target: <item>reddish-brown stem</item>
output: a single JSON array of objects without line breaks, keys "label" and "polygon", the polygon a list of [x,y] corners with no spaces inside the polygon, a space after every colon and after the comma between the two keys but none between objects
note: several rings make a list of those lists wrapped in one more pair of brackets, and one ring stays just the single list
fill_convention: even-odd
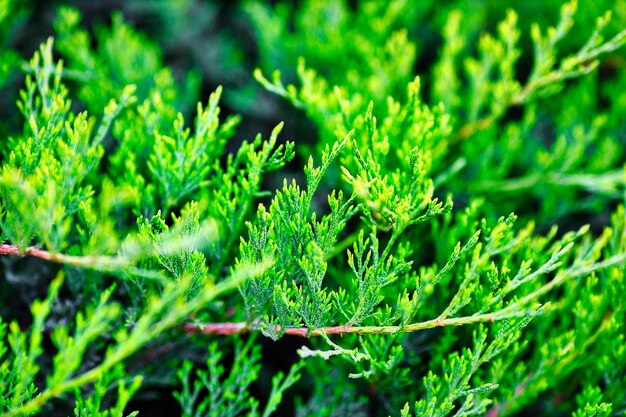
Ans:
[{"label": "reddish-brown stem", "polygon": [[[198,324],[188,323],[183,326],[184,331],[191,334],[220,335],[232,335],[246,333],[253,330],[257,330],[254,326],[250,327],[249,323],[243,322],[227,322],[223,323],[214,323]],[[325,327],[312,330],[306,327],[290,327],[285,329],[284,334],[289,335],[303,337],[311,337],[333,334],[360,333],[366,330],[362,327],[348,326],[337,326]]]},{"label": "reddish-brown stem", "polygon": [[[325,335],[340,334],[392,334],[400,332],[410,332],[438,327],[451,326],[458,326],[470,323],[477,322],[493,321],[495,319],[490,315],[477,315],[469,317],[444,319],[439,318],[423,322],[411,324],[406,326],[389,325],[387,326],[353,326],[347,325],[323,327],[315,329],[310,329],[306,327],[289,327],[284,330],[284,334],[301,337],[313,337]],[[194,334],[217,335],[232,335],[261,330],[257,327],[246,322],[224,322],[222,323],[188,323],[183,326],[183,330],[187,333]]]},{"label": "reddish-brown stem", "polygon": [[36,257],[48,261],[58,263],[63,263],[76,266],[90,268],[111,269],[128,265],[129,261],[126,257],[120,256],[93,256],[89,255],[83,256],[78,256],[52,252],[30,246],[21,253],[17,246],[9,244],[0,244],[0,256],[5,255],[11,255],[23,257],[28,256]]},{"label": "reddish-brown stem", "polygon": [[[461,326],[476,323],[493,322],[499,320],[523,317],[536,312],[523,309],[516,311],[509,306],[497,312],[477,314],[469,316],[448,318],[440,317],[426,321],[402,325],[366,326],[355,326],[349,325],[322,327],[315,329],[304,327],[289,327],[284,330],[284,334],[302,337],[310,337],[334,334],[394,334],[402,332],[414,332],[438,327],[453,326]],[[226,322],[222,323],[189,323],[183,326],[183,330],[188,333],[197,334],[231,335],[260,330],[258,326],[244,322]]]},{"label": "reddish-brown stem", "polygon": [[186,333],[195,334],[230,335],[246,333],[249,330],[248,323],[242,322],[225,322],[223,323],[211,323],[199,325],[188,323],[183,326],[183,328]]},{"label": "reddish-brown stem", "polygon": [[24,252],[20,253],[19,249],[16,246],[8,244],[0,244],[0,255],[30,256],[36,257],[42,259],[54,262],[59,260],[57,256],[47,251],[39,249],[35,247],[31,247],[27,248]]}]

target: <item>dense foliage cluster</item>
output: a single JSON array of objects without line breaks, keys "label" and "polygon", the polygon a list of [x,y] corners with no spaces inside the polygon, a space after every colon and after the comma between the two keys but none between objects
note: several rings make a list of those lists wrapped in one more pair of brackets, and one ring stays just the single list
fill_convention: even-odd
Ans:
[{"label": "dense foliage cluster", "polygon": [[[0,219],[2,267],[0,290],[0,416],[60,415],[91,416],[160,415],[148,406],[151,396],[176,405],[169,415],[200,416],[506,416],[539,415],[584,417],[626,415],[626,209],[626,54],[626,1],[618,0],[585,3],[526,0],[503,10],[499,2],[359,1],[246,2],[222,7],[193,0],[130,1],[94,25],[79,8],[50,4],[55,16],[34,52],[19,42],[41,5],[21,0],[0,0],[0,92],[4,97],[1,109]],[[126,17],[148,16],[161,23],[138,30]],[[189,60],[175,60],[174,48],[184,50]]]}]

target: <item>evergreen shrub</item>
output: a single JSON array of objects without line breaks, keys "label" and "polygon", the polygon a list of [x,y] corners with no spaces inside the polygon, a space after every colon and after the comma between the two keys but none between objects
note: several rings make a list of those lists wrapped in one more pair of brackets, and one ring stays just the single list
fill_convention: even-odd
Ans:
[{"label": "evergreen shrub", "polygon": [[0,213],[2,276],[0,283],[0,416],[317,416],[626,416],[626,208],[626,52],[626,0],[516,1],[506,8],[499,2],[456,0],[446,2],[317,0],[210,4],[193,0],[130,1],[101,16],[81,2],[74,7],[21,0],[0,0],[0,159]]}]

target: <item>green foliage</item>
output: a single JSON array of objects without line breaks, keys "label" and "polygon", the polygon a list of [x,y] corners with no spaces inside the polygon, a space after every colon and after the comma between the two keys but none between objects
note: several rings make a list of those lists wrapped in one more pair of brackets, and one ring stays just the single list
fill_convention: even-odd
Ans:
[{"label": "green foliage", "polygon": [[[224,367],[221,363],[223,356],[222,348],[215,342],[209,346],[209,353],[206,365],[207,370],[200,370],[192,377],[192,362],[185,362],[178,372],[178,376],[182,384],[182,390],[174,395],[181,404],[184,417],[209,416],[234,416],[243,415],[268,417],[273,414],[281,400],[284,391],[297,382],[299,378],[299,365],[294,366],[286,376],[279,372],[272,379],[270,396],[262,414],[260,413],[258,400],[251,397],[248,390],[250,385],[258,379],[261,367],[259,363],[261,358],[260,347],[254,344],[256,338],[252,337],[244,343],[240,339],[235,340],[234,355],[235,359],[226,378],[222,378],[225,371]],[[192,386],[189,379],[194,381]]]},{"label": "green foliage", "polygon": [[[111,98],[115,97],[121,89],[130,84],[136,85],[138,97],[142,99],[148,96],[152,87],[157,86],[167,103],[171,100],[180,100],[180,105],[193,105],[198,81],[193,75],[186,79],[186,94],[172,98],[174,85],[172,70],[163,66],[161,52],[158,45],[123,21],[122,14],[113,14],[111,27],[103,26],[96,28],[93,39],[87,30],[79,26],[81,18],[80,13],[74,9],[61,7],[58,11],[58,16],[54,23],[57,35],[58,51],[65,56],[69,65],[67,76],[79,82],[77,95],[91,112],[100,112]],[[94,41],[97,46],[92,48]]]},{"label": "green foliage", "polygon": [[11,77],[15,76],[16,70],[20,62],[19,54],[13,49],[9,47],[11,39],[11,33],[27,13],[28,5],[18,0],[2,0],[0,3],[0,90],[9,81]]},{"label": "green foliage", "polygon": [[[258,68],[252,72],[259,85],[299,111],[260,122],[263,134],[241,137],[261,113],[240,105],[253,86],[229,94],[217,81],[174,67],[162,44],[130,24],[134,1],[112,15],[109,23],[87,27],[78,8],[57,7],[53,34],[26,63],[11,43],[12,31],[29,11],[28,4],[0,0],[0,88],[9,85],[21,70],[26,74],[17,104],[20,126],[7,119],[0,171],[0,254],[4,255],[0,331],[0,416],[57,415],[142,416],[141,399],[169,390],[186,417],[284,414],[331,416],[485,416],[532,415],[613,416],[626,410],[626,308],[623,302],[626,237],[624,146],[626,9],[624,1],[608,2],[609,11],[546,0],[507,10],[494,3],[457,0],[442,6],[433,2],[329,1],[279,2],[271,6],[252,0],[230,8],[235,18],[245,17],[258,42]],[[214,5],[166,0],[155,3],[156,15],[173,17],[161,34],[183,31],[184,10],[195,9],[200,17],[215,13]],[[258,94],[247,106],[279,109],[266,95]],[[290,142],[280,137],[283,130],[301,135]],[[295,337],[307,338],[297,350],[288,341]],[[247,114],[233,116],[231,106],[240,106]],[[235,51],[236,42],[215,47]]]},{"label": "green foliage", "polygon": [[[619,199],[624,180],[616,159],[603,157],[588,162],[584,157],[595,149],[604,149],[603,155],[620,152],[614,140],[606,139],[604,128],[605,111],[599,108],[592,123],[581,126],[581,119],[589,118],[589,111],[576,118],[571,118],[573,102],[580,110],[579,97],[571,97],[568,106],[557,117],[557,124],[566,114],[570,119],[565,124],[551,149],[535,135],[539,119],[538,100],[561,92],[565,81],[586,75],[598,68],[598,58],[621,47],[626,40],[624,30],[606,40],[604,32],[612,17],[610,11],[598,19],[588,41],[574,53],[559,59],[556,46],[570,31],[577,2],[569,2],[561,8],[559,24],[542,34],[538,25],[531,30],[535,59],[530,76],[523,85],[517,78],[516,64],[520,57],[518,15],[510,10],[497,28],[498,35],[483,34],[475,45],[477,57],[467,47],[467,40],[462,31],[463,13],[458,10],[450,13],[444,29],[444,46],[432,74],[432,106],[423,105],[419,99],[420,83],[398,75],[409,87],[407,101],[402,105],[400,89],[388,89],[381,95],[367,89],[367,74],[349,84],[326,78],[320,70],[329,66],[307,67],[304,60],[299,60],[297,75],[300,86],[284,85],[277,71],[268,81],[258,69],[254,74],[265,88],[286,98],[295,106],[302,108],[319,129],[318,150],[335,141],[347,131],[363,124],[362,117],[372,111],[382,119],[380,136],[355,135],[360,148],[382,149],[386,155],[387,142],[399,137],[397,148],[406,152],[417,145],[428,158],[427,170],[440,187],[458,194],[467,192],[469,182],[471,194],[535,195],[542,200],[542,217],[569,210],[579,210],[602,203],[597,199],[588,198],[582,203],[577,201],[584,192],[607,194]],[[394,62],[406,55],[406,48],[400,48],[395,55],[380,55],[372,45],[365,53]],[[505,117],[509,108],[524,105],[525,114],[521,121],[510,120]],[[337,69],[345,79],[350,79],[351,71],[363,66],[351,67],[349,63]],[[564,198],[550,198],[556,188],[563,189]],[[370,103],[362,98],[363,90],[369,98],[379,97]],[[346,53],[337,52],[333,60],[340,61]],[[308,10],[304,7],[301,12],[303,20]],[[268,31],[264,19],[257,20]],[[359,95],[352,90],[353,83],[359,90]],[[611,134],[613,127],[607,126],[606,132]]]},{"label": "green foliage", "polygon": [[119,112],[132,101],[132,88],[125,89],[118,102],[112,101],[105,107],[101,124],[97,131],[93,132],[94,120],[85,112],[75,114],[70,110],[71,102],[68,98],[68,91],[61,82],[62,64],[55,65],[52,58],[52,40],[50,39],[31,60],[29,66],[33,75],[26,78],[26,88],[22,91],[18,106],[25,120],[24,133],[11,139],[10,150],[2,167],[1,182],[5,197],[2,201],[2,225],[3,239],[13,242],[23,251],[33,239],[45,243],[48,248],[59,251],[66,250],[73,242],[69,235],[73,222],[84,228],[92,225],[71,221],[77,217],[86,218],[94,203],[93,185],[88,183],[88,178],[95,171],[103,156],[102,141],[110,124]]}]

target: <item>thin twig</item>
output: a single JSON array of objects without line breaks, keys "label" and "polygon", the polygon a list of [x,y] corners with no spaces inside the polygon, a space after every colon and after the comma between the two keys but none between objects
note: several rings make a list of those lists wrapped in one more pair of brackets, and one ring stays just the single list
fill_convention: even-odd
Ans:
[{"label": "thin twig", "polygon": [[30,256],[37,257],[46,260],[50,261],[54,261],[54,255],[51,253],[44,250],[39,249],[35,247],[31,247],[27,248],[24,252],[20,252],[17,246],[12,245],[8,244],[0,244],[0,255]]},{"label": "thin twig", "polygon": [[141,276],[148,279],[163,280],[164,276],[159,272],[133,267],[133,257],[121,255],[105,256],[107,255],[90,255],[78,256],[59,253],[48,251],[34,247],[29,247],[21,252],[17,246],[9,244],[0,244],[0,256],[5,255],[3,256],[34,257],[51,262],[64,264],[79,267],[106,272],[112,272],[120,270],[126,270],[130,272],[134,275]]},{"label": "thin twig", "polygon": [[6,244],[0,244],[0,255],[12,255],[24,257],[29,256],[35,257],[52,262],[69,264],[75,266],[94,267],[101,267],[104,265],[111,267],[117,265],[124,265],[128,264],[128,258],[120,256],[94,256],[90,255],[84,256],[77,256],[58,253],[48,251],[34,247],[29,247],[21,253],[17,246]]},{"label": "thin twig", "polygon": [[[492,322],[499,320],[524,316],[535,313],[532,311],[523,311],[511,312],[507,311],[505,317],[496,313],[476,314],[470,316],[444,319],[438,318],[422,322],[401,326],[397,325],[385,326],[352,326],[348,325],[324,327],[313,329],[305,327],[291,327],[284,329],[284,334],[301,337],[315,337],[324,335],[339,334],[388,334],[405,333],[429,329],[438,327],[455,326],[484,322]],[[253,331],[260,330],[260,326],[250,325],[246,322],[226,322],[224,323],[189,323],[183,326],[185,332],[194,334],[217,335],[232,335],[246,333]]]}]

